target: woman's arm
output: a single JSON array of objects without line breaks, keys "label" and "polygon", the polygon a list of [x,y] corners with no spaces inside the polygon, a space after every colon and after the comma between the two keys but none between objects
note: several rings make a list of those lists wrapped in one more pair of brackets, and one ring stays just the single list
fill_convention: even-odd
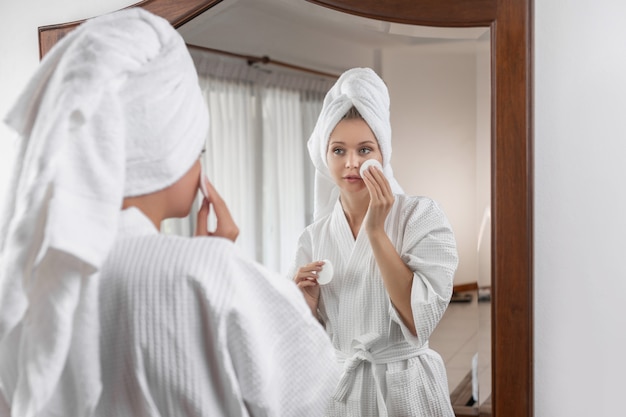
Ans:
[{"label": "woman's arm", "polygon": [[318,282],[317,283],[318,274],[322,269],[324,262],[322,261],[316,261],[302,266],[298,269],[293,279],[296,284],[301,291],[307,304],[315,318],[320,322],[320,318],[317,312],[319,303],[320,289]]},{"label": "woman's arm", "polygon": [[414,336],[417,336],[411,304],[411,294],[413,279],[413,273],[403,261],[389,238],[384,230],[376,230],[368,233],[372,249],[378,266],[382,276],[384,284],[392,302],[399,314],[401,319]]},{"label": "woman's arm", "polygon": [[404,262],[384,230],[385,221],[393,205],[395,198],[388,182],[381,171],[375,168],[370,168],[364,172],[363,178],[370,193],[370,205],[366,216],[365,225],[376,262],[382,275],[384,284],[391,300],[403,321],[412,334],[416,336],[416,330],[411,307],[411,292],[413,277],[413,273]]}]

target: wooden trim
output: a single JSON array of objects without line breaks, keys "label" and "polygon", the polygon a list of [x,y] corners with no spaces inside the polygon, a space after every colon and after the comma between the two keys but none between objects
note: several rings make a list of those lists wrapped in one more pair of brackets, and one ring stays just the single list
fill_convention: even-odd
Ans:
[{"label": "wooden trim", "polygon": [[468,405],[472,399],[472,371],[470,370],[453,391],[450,395],[451,403],[456,417],[473,417],[477,416],[486,417],[492,417],[491,410],[491,397],[488,397],[480,406],[477,404]]},{"label": "wooden trim", "polygon": [[533,394],[533,342],[532,217],[532,169],[533,159],[532,136],[532,63],[531,0],[498,0],[498,12],[496,20],[492,25],[492,94],[492,278],[492,410],[495,417],[513,417],[532,416],[534,411]]},{"label": "wooden trim", "polygon": [[306,0],[313,3],[339,11],[369,18],[399,23],[430,26],[464,27],[479,26],[489,26],[496,16],[497,1],[493,0],[423,0],[419,1],[408,0]]},{"label": "wooden trim", "polygon": [[457,386],[450,394],[451,403],[456,417],[470,417],[479,416],[479,410],[477,405],[467,405],[472,399],[472,371],[470,370]]},{"label": "wooden trim", "polygon": [[[157,15],[164,17],[175,27],[179,27],[191,20],[222,1],[224,0],[144,0],[127,7],[141,7]],[[61,38],[85,21],[80,19],[80,21],[44,26],[38,28],[39,36],[39,46],[40,58],[43,58],[45,55]]]},{"label": "wooden trim", "polygon": [[[533,362],[532,183],[533,149],[532,140],[532,0],[366,0],[306,0],[314,3],[349,13],[401,23],[437,26],[490,26],[492,37],[492,238],[492,397],[493,415],[497,417],[532,417],[534,413],[533,392]],[[177,27],[222,0],[151,0],[135,4],[141,5],[172,22]],[[42,57],[68,29],[62,26],[40,28],[40,49]]]},{"label": "wooden trim", "polygon": [[456,285],[453,286],[453,292],[460,292],[477,291],[479,287],[477,282],[471,282],[473,283],[468,283]]}]

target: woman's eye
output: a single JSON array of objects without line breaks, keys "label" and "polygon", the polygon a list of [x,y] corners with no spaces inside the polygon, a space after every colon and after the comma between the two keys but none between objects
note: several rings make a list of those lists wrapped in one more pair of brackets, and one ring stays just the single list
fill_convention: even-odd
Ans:
[{"label": "woman's eye", "polygon": [[362,154],[370,154],[368,153],[372,152],[372,149],[371,148],[361,148],[360,151]]},{"label": "woman's eye", "polygon": [[339,155],[343,154],[343,149],[339,148],[335,148],[334,150],[333,148],[333,153],[337,155]]}]

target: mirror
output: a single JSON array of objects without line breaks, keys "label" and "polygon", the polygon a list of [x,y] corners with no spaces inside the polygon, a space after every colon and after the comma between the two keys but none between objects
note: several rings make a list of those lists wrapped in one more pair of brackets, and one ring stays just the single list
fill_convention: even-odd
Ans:
[{"label": "mirror", "polygon": [[[395,176],[407,194],[430,196],[443,207],[455,233],[460,261],[454,280],[455,296],[442,320],[430,338],[430,346],[442,356],[447,369],[448,384],[456,414],[477,411],[479,403],[487,412],[491,390],[489,350],[478,351],[481,333],[490,334],[490,321],[479,321],[478,312],[489,308],[488,296],[477,302],[477,287],[489,292],[489,239],[478,237],[489,232],[486,217],[490,208],[490,27],[441,28],[391,23],[342,13],[310,3],[279,0],[228,0],[220,3],[177,29],[189,45],[208,95],[225,90],[220,81],[230,77],[232,82],[260,78],[259,92],[281,72],[297,77],[325,81],[323,89],[314,89],[319,95],[316,110],[321,109],[321,99],[337,77],[320,77],[316,73],[340,74],[348,68],[365,66],[374,68],[386,82],[390,94],[393,143],[392,164]],[[241,152],[220,152],[219,160],[208,162],[209,176],[225,198],[239,223],[247,218],[245,211],[255,199],[255,189],[263,189],[274,203],[287,195],[292,202],[298,199],[303,189],[313,195],[312,174],[305,186],[285,182],[275,194],[270,184],[247,188],[254,180],[245,181],[242,170],[236,188],[219,172],[210,172],[214,166],[251,166],[238,162],[241,153],[252,146],[243,146]],[[252,236],[243,230],[237,242],[243,251],[274,270],[285,272],[282,263],[267,254],[274,245],[272,235],[260,232]],[[311,217],[302,226],[286,227],[294,232],[281,231],[281,240],[270,253],[275,254],[287,245],[286,266],[291,264],[299,235]],[[301,140],[302,154],[277,159],[277,166],[296,158],[304,161],[304,171],[313,171],[305,145],[313,126],[306,124],[304,137],[290,136],[289,141]],[[265,226],[275,220],[277,229],[290,224],[289,213],[256,220]],[[264,156],[258,151],[249,156],[258,164],[267,163],[272,155]],[[302,69],[296,73],[272,62],[296,64]],[[211,110],[218,124],[223,120],[221,107]],[[236,141],[236,131],[215,136]],[[235,113],[238,127],[245,125],[247,117]],[[303,171],[303,165],[284,167],[285,172]],[[235,196],[242,188],[247,198],[242,202]],[[472,378],[473,357],[477,354],[476,376]],[[258,170],[256,181],[264,177],[264,170]],[[274,154],[286,148],[271,146]],[[487,263],[486,268],[478,262],[481,256]],[[290,89],[297,89],[298,84],[291,82]],[[267,207],[263,200],[255,207]],[[251,125],[265,124],[265,119]],[[193,223],[193,216],[183,224]],[[263,65],[261,57],[269,57]],[[307,94],[312,95],[306,82]]]},{"label": "mirror", "polygon": [[[495,416],[517,417],[533,415],[532,330],[532,140],[531,51],[531,0],[449,0],[444,3],[439,0],[396,0],[392,8],[375,0],[330,0],[310,2],[343,12],[390,22],[440,27],[460,27],[489,26],[491,33],[491,224],[491,288],[492,292],[491,315],[492,411]],[[168,19],[174,26],[179,27],[217,4],[220,0],[147,0],[136,4]],[[80,22],[40,28],[40,55],[44,55],[56,41]]]}]

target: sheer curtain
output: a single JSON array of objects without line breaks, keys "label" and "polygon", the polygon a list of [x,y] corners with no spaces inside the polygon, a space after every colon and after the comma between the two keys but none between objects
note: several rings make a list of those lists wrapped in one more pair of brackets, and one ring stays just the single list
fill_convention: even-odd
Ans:
[{"label": "sheer curtain", "polygon": [[[239,60],[191,50],[200,78],[200,84],[208,105],[211,122],[202,161],[208,177],[227,203],[240,229],[240,235],[236,243],[245,253],[271,269],[285,273],[293,260],[299,235],[312,218],[313,167],[310,161],[306,144],[321,108],[325,92],[332,86],[333,80],[292,73],[271,72],[263,68],[254,68]],[[195,216],[200,200],[199,198],[189,218],[166,220],[161,229],[170,234],[192,235],[195,225]],[[211,217],[209,224],[213,228],[215,219]]]}]

